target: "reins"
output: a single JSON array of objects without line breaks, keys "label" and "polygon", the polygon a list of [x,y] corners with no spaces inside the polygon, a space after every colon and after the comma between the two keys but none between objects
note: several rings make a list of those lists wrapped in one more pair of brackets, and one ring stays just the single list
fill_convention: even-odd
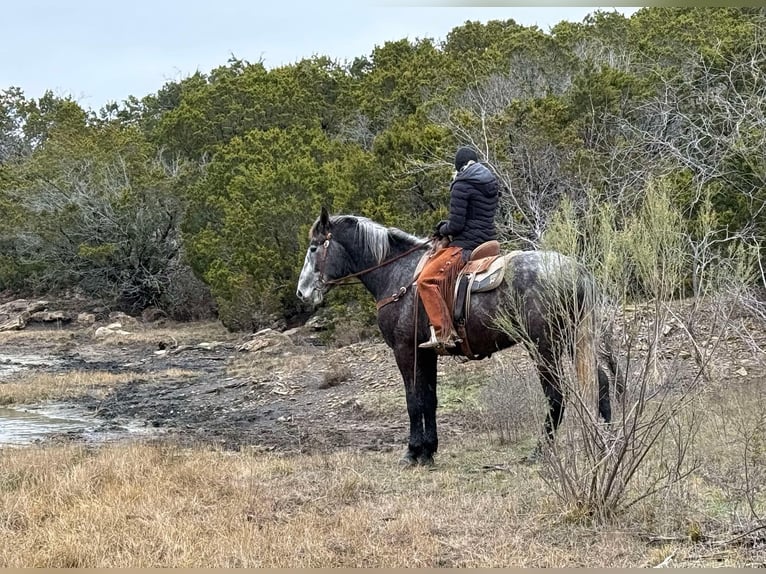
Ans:
[{"label": "reins", "polygon": [[374,266],[365,269],[358,272],[347,275],[337,279],[327,280],[324,279],[324,268],[327,256],[329,242],[332,238],[332,234],[328,233],[325,239],[323,257],[320,266],[320,281],[325,285],[341,286],[354,284],[350,280],[356,278],[386,266],[396,261],[405,257],[418,250],[428,247],[429,243],[418,244],[403,252]]}]

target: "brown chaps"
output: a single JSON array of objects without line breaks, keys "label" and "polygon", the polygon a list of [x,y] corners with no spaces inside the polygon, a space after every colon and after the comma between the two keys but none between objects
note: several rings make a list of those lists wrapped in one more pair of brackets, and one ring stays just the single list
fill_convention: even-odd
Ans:
[{"label": "brown chaps", "polygon": [[439,340],[443,341],[449,338],[453,332],[452,323],[452,311],[454,300],[454,289],[458,274],[464,265],[462,248],[448,246],[438,250],[432,254],[422,270],[417,280],[418,292],[430,322],[433,327]]}]

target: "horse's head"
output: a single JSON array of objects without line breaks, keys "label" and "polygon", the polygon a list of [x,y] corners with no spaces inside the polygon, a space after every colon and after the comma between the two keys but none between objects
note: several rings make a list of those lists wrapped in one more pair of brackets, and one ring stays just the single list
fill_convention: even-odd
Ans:
[{"label": "horse's head", "polygon": [[[371,272],[397,261],[415,251],[427,246],[427,242],[395,228],[387,228],[365,217],[350,215],[338,215],[330,217],[326,209],[322,208],[321,215],[314,223],[309,233],[309,246],[298,282],[296,295],[303,301],[317,305],[321,303],[326,292],[334,285],[343,284],[350,279],[359,278],[364,282],[366,277],[372,277]],[[397,256],[387,259],[393,242],[400,251]]]},{"label": "horse's head", "polygon": [[327,210],[323,207],[320,215],[310,230],[309,237],[310,242],[305,258],[303,267],[299,277],[296,294],[303,301],[318,305],[322,302],[325,294],[332,285],[331,281],[346,274],[346,267],[345,258],[341,256],[344,251],[343,247],[333,240],[333,225]]}]

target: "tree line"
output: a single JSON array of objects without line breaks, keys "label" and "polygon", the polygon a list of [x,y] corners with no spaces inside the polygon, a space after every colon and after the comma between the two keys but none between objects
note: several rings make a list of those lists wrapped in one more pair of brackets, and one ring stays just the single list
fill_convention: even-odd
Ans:
[{"label": "tree line", "polygon": [[[546,245],[546,234],[564,217],[586,217],[596,204],[618,229],[642,214],[647,191],[661,189],[684,220],[680,228],[689,258],[684,270],[691,295],[703,288],[707,266],[733,249],[751,249],[761,263],[760,245],[766,235],[766,67],[765,8],[643,8],[628,18],[616,12],[595,12],[579,23],[561,22],[547,32],[511,21],[464,22],[443,39],[392,40],[351,61],[338,62],[320,55],[274,69],[233,57],[216,69],[167,83],[155,93],[108,104],[98,111],[84,110],[74,99],[48,93],[36,100],[12,85],[0,92],[0,289],[21,293],[75,289],[131,312],[155,305],[181,320],[215,312],[229,328],[246,330],[289,320],[304,311],[293,294],[310,227],[322,205],[337,213],[355,213],[425,236],[447,213],[451,160],[457,145],[473,144],[504,185],[497,221],[504,241],[515,248],[531,249]],[[570,242],[570,251],[596,240],[585,230]],[[763,284],[763,272],[751,280]]]}]

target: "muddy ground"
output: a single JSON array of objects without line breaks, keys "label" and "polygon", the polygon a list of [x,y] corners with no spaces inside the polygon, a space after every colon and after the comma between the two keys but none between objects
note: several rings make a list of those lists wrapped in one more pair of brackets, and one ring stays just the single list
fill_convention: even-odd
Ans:
[{"label": "muddy ground", "polygon": [[[130,328],[131,335],[113,335],[101,341],[93,337],[97,325],[90,327],[36,327],[11,335],[0,332],[0,354],[5,358],[5,366],[19,368],[13,374],[4,376],[4,380],[21,380],[33,370],[46,373],[101,372],[134,374],[127,383],[116,386],[105,394],[99,388],[74,398],[56,402],[56,407],[71,408],[95,417],[88,430],[54,434],[49,440],[69,441],[136,436],[126,431],[139,429],[142,437],[171,439],[190,444],[209,444],[236,449],[245,445],[290,452],[328,452],[342,448],[369,450],[405,449],[408,425],[402,382],[390,350],[380,341],[372,340],[339,347],[323,344],[319,333],[306,328],[293,331],[290,337],[271,331],[255,337],[227,333],[218,325],[141,325]],[[440,431],[445,438],[476,426],[465,413],[439,413]],[[492,360],[471,366],[445,357],[440,369],[482,372],[488,369]],[[35,356],[31,366],[13,358]],[[256,350],[241,350],[245,343]]]},{"label": "muddy ground", "polygon": [[[11,358],[32,355],[42,358],[36,366],[24,368],[2,378],[25,377],[30,368],[51,373],[84,372],[131,373],[129,381],[104,393],[99,388],[63,402],[63,406],[83,410],[95,420],[88,431],[55,435],[54,440],[77,440],[95,437],[129,436],[126,429],[143,429],[142,436],[169,438],[191,444],[207,444],[236,449],[246,445],[289,452],[329,452],[339,449],[378,450],[404,450],[407,441],[408,423],[402,382],[391,352],[380,340],[371,339],[339,347],[329,343],[322,333],[307,326],[284,333],[269,331],[255,336],[229,333],[217,323],[191,324],[135,321],[125,327],[126,332],[98,338],[97,331],[108,319],[89,326],[63,325],[35,325],[15,333],[0,333],[0,355]],[[760,323],[742,314],[728,318],[729,326],[706,344],[717,346],[708,368],[722,383],[764,380],[766,335]],[[440,359],[440,404],[445,405],[444,380],[478,382],[489,381],[510,364],[530,371],[533,365],[521,347],[498,352],[489,360],[468,362],[446,357]],[[461,434],[486,430],[486,423],[471,404],[438,410],[440,439],[445,442]],[[680,323],[665,325],[666,343],[661,361],[681,373],[697,373],[688,337]],[[704,324],[715,325],[712,315]]]}]

